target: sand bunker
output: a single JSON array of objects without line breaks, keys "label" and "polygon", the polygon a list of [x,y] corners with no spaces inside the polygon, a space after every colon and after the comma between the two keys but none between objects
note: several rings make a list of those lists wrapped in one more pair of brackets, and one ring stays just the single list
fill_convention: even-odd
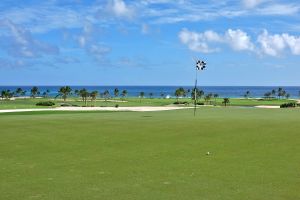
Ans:
[{"label": "sand bunker", "polygon": [[280,108],[280,106],[270,106],[263,105],[259,106],[255,106],[255,108],[261,108],[274,109]]},{"label": "sand bunker", "polygon": [[134,111],[139,112],[158,111],[163,111],[172,110],[185,109],[189,107],[174,107],[176,106],[170,107],[161,107],[163,106],[157,107],[152,107],[148,106],[150,107],[117,107],[119,108],[111,107],[63,107],[51,108],[31,109],[14,109],[0,110],[0,113],[20,112],[40,111]]}]

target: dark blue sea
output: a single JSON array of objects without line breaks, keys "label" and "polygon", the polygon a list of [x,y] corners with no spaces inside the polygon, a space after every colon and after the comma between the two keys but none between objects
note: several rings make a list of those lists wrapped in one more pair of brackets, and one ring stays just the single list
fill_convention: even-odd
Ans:
[{"label": "dark blue sea", "polygon": [[[128,94],[127,97],[138,97],[140,92],[144,92],[146,98],[151,93],[153,93],[153,97],[161,97],[162,92],[166,96],[174,97],[174,93],[177,88],[181,87],[192,90],[194,86],[70,86],[73,90],[85,88],[90,91],[98,90],[102,94],[105,90],[109,90],[110,94],[113,95],[114,88],[118,88],[121,94],[121,90],[127,90]],[[222,97],[236,98],[243,97],[246,91],[250,91],[250,97],[256,98],[263,97],[266,92],[269,92],[274,89],[277,90],[279,86],[199,86],[199,88],[205,92],[205,94],[211,93],[215,94],[215,93]],[[283,86],[282,88],[288,93],[290,94],[290,98],[299,98],[300,86]],[[42,95],[42,93],[47,90],[50,90],[49,96],[56,96],[58,92],[57,92],[61,86],[37,86]],[[0,91],[8,89],[12,91],[16,90],[16,88],[21,87],[22,89],[27,91],[26,96],[30,96],[30,90],[33,86],[0,86]]]}]

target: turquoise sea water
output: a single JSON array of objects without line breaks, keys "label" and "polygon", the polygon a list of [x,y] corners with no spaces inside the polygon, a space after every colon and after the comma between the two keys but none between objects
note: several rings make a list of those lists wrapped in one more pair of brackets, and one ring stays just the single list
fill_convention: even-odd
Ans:
[{"label": "turquoise sea water", "polygon": [[[115,88],[119,89],[121,94],[121,90],[127,90],[128,94],[128,97],[138,97],[140,92],[145,92],[145,96],[149,96],[150,93],[153,93],[153,97],[160,97],[162,92],[165,96],[169,95],[170,97],[174,96],[175,90],[179,87],[183,87],[183,88],[192,90],[194,86],[71,86],[72,90],[85,88],[90,91],[96,90],[102,93],[106,90],[110,90],[109,91],[112,96]],[[279,86],[198,86],[206,93],[217,93],[221,97],[225,97],[234,98],[243,97],[246,91],[250,91],[250,97],[263,97],[266,92],[270,92],[273,89],[277,90]],[[290,98],[299,98],[300,86],[286,86],[282,87],[285,91],[291,95]],[[49,96],[56,96],[58,91],[61,86],[37,86],[42,94],[45,90],[50,90]],[[27,91],[26,95],[30,95],[30,90],[33,86],[0,86],[0,91],[3,90],[8,89],[12,91],[19,87]]]}]

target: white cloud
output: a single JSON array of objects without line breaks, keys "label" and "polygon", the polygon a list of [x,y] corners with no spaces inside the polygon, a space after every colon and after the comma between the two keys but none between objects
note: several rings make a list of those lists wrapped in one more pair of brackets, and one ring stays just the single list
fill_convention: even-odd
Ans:
[{"label": "white cloud", "polygon": [[107,7],[109,12],[112,12],[115,16],[120,17],[132,18],[134,14],[134,10],[133,8],[128,6],[123,0],[110,0],[108,3]]},{"label": "white cloud", "polygon": [[249,35],[245,32],[244,32],[239,29],[235,30],[229,29],[225,34],[225,40],[232,48],[233,49],[237,51],[246,50],[254,50],[254,46]]},{"label": "white cloud", "polygon": [[[296,3],[283,3],[283,1],[275,4],[273,0],[240,0],[242,1],[228,0],[221,1],[217,0],[208,0],[201,4],[195,0],[180,0],[176,1],[168,0],[144,0],[136,1],[114,0],[98,0],[96,4],[83,3],[79,3],[74,6],[69,5],[74,0],[68,0],[69,3],[66,4],[61,1],[45,1],[34,4],[23,5],[19,7],[9,7],[0,11],[0,18],[7,18],[12,20],[17,24],[21,24],[25,26],[32,32],[45,32],[56,29],[67,29],[80,28],[88,20],[95,24],[103,26],[114,24],[119,20],[126,19],[140,20],[149,25],[154,24],[180,23],[185,22],[196,22],[208,20],[213,20],[221,18],[236,18],[240,16],[284,15],[290,16],[299,14],[300,6]],[[243,2],[243,6],[238,2]]]},{"label": "white cloud", "polygon": [[203,33],[204,38],[208,41],[217,42],[221,42],[223,40],[221,36],[217,33],[211,30],[208,30]]},{"label": "white cloud", "polygon": [[246,33],[240,30],[239,29],[235,30],[230,29],[225,32],[225,34],[220,34],[210,30],[206,31],[202,33],[193,32],[186,29],[183,29],[178,35],[180,40],[183,44],[187,45],[190,50],[205,53],[210,53],[215,52],[219,50],[219,48],[215,47],[210,47],[210,45],[221,44],[226,44],[230,46],[233,50],[239,51],[246,50],[250,50],[250,51],[254,50],[254,46],[249,35]]},{"label": "white cloud", "polygon": [[34,58],[39,57],[45,55],[55,55],[59,53],[59,51],[58,47],[36,39],[32,37],[32,35],[30,31],[20,26],[15,24],[9,20],[1,20],[0,24],[5,31],[0,33],[0,35],[3,41],[1,45],[3,45],[6,47],[7,53],[13,56],[28,58]]},{"label": "white cloud", "polygon": [[108,54],[111,50],[112,49],[99,41],[100,37],[99,37],[101,30],[96,28],[90,21],[86,21],[82,28],[82,32],[74,38],[77,42],[80,48],[82,48],[87,54],[93,58],[98,62],[102,62],[106,60],[107,53]]},{"label": "white cloud", "polygon": [[292,53],[292,54],[296,55],[300,55],[300,36],[296,37],[298,36],[292,36],[288,34],[282,34],[282,36],[284,39],[287,45],[290,49]]},{"label": "white cloud", "polygon": [[300,55],[300,37],[287,34],[288,33],[279,34],[275,34],[273,35],[269,34],[267,30],[264,30],[262,34],[259,35],[257,40],[260,45],[261,49],[261,53],[272,56],[280,56],[287,47],[290,50],[292,54],[296,55]]},{"label": "white cloud", "polygon": [[84,22],[87,18],[92,18],[93,12],[95,12],[93,8],[89,7],[81,7],[79,12],[69,7],[58,6],[52,5],[48,2],[49,3],[21,7],[8,8],[0,12],[0,18],[6,18],[11,20],[15,23],[25,25],[30,31],[35,32],[42,33],[46,32],[50,30],[62,28],[77,28],[81,27]]},{"label": "white cloud", "polygon": [[187,46],[190,50],[198,52],[207,53],[212,53],[220,50],[220,47],[216,45],[228,45],[232,49],[236,51],[247,51],[256,52],[261,55],[265,55],[278,57],[284,53],[288,50],[291,54],[296,55],[300,55],[300,36],[291,35],[287,33],[277,34],[269,34],[267,30],[265,30],[260,34],[257,37],[256,43],[253,43],[249,34],[239,29],[233,30],[229,29],[223,34],[218,33],[210,30],[203,32],[195,32],[184,29],[179,32],[178,36],[181,43]]},{"label": "white cloud", "polygon": [[259,35],[257,40],[261,47],[261,50],[264,54],[272,56],[277,56],[283,51],[286,46],[284,39],[280,36],[282,35],[274,34],[276,35],[269,35],[268,31],[266,30],[265,29],[263,33]]},{"label": "white cloud", "polygon": [[266,0],[243,0],[243,3],[246,8],[253,8],[264,2]]},{"label": "white cloud", "polygon": [[181,42],[182,43],[186,45],[187,45],[190,50],[205,53],[210,53],[218,51],[218,49],[216,48],[210,48],[208,44],[210,42],[217,42],[221,39],[219,35],[216,33],[212,31],[207,31],[203,33],[199,33],[190,31],[186,29],[183,29],[179,34],[178,36]]},{"label": "white cloud", "polygon": [[300,12],[300,7],[299,5],[291,4],[271,4],[263,8],[258,9],[257,12],[258,14],[263,15],[294,15]]}]

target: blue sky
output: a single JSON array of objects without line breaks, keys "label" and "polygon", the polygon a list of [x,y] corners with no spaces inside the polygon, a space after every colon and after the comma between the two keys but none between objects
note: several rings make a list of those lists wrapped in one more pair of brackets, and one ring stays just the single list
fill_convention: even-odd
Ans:
[{"label": "blue sky", "polygon": [[300,85],[300,3],[296,0],[180,0],[141,0],[137,1],[123,0],[50,0],[46,1],[34,0],[0,0],[0,85],[192,85],[194,80],[194,58],[204,59],[208,63],[207,70],[199,73],[199,85]]}]

